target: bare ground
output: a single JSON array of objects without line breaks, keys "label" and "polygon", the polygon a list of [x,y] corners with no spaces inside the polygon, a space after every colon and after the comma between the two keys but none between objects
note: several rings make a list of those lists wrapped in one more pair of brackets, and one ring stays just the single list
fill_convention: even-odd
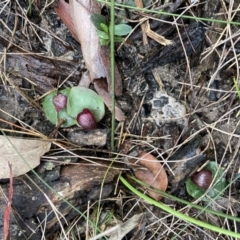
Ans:
[{"label": "bare ground", "polygon": [[[194,201],[186,192],[185,181],[191,174],[209,160],[217,162],[225,172],[227,181],[230,185],[220,200],[211,204],[211,208],[239,217],[239,180],[233,181],[238,177],[240,153],[239,99],[233,79],[239,84],[239,55],[240,49],[238,25],[206,21],[197,23],[193,20],[181,18],[177,20],[178,25],[172,25],[174,18],[166,16],[157,16],[153,14],[127,13],[131,25],[135,26],[141,18],[148,17],[153,31],[173,41],[172,45],[164,47],[148,37],[149,45],[144,45],[142,39],[143,33],[139,26],[122,45],[116,45],[116,63],[122,73],[123,85],[123,95],[117,98],[117,102],[127,117],[124,123],[116,123],[116,150],[113,154],[110,149],[109,131],[111,123],[111,114],[108,110],[106,115],[99,125],[99,133],[74,136],[76,129],[57,129],[53,138],[51,134],[56,128],[46,120],[41,105],[44,94],[60,85],[62,88],[76,86],[86,69],[79,44],[54,12],[54,4],[46,6],[47,2],[33,3],[31,17],[27,13],[28,3],[24,1],[5,1],[0,3],[1,94],[0,99],[0,126],[6,134],[13,136],[28,137],[39,132],[53,142],[51,151],[44,156],[39,167],[34,170],[57,191],[64,192],[64,197],[79,209],[103,231],[125,221],[138,213],[145,213],[138,225],[124,239],[170,239],[174,236],[179,239],[233,239],[192,225],[188,225],[183,221],[156,208],[137,198],[116,180],[119,174],[133,173],[125,160],[140,150],[153,153],[164,166],[168,174],[169,182],[167,192],[186,200]],[[42,235],[47,239],[88,239],[95,234],[89,222],[70,207],[65,205],[32,174],[28,174],[41,190],[37,189],[26,176],[14,178],[13,212],[10,227],[12,239],[40,239]],[[210,1],[188,5],[187,1],[179,1],[163,5],[165,11],[179,13],[186,11],[186,15],[225,20],[233,16],[232,21],[239,22],[240,16],[236,1]],[[198,218],[220,227],[239,232],[239,223],[218,218],[204,212]],[[177,210],[194,217],[198,216],[198,211],[164,197],[162,201]],[[106,169],[114,159],[115,164],[105,182],[103,195],[101,185]],[[74,172],[75,167],[67,167],[67,163],[83,166],[79,172]],[[2,180],[1,186],[6,195],[8,185],[7,180]],[[103,146],[91,141],[100,135]],[[3,193],[1,199],[1,210],[7,204]],[[63,215],[61,228],[57,207]],[[162,5],[158,3],[152,7],[161,9]],[[103,199],[98,209],[98,198]],[[3,232],[3,214],[0,224]],[[192,156],[194,161],[184,161]],[[84,143],[79,143],[79,138],[84,139]],[[38,201],[31,200],[38,195]],[[53,210],[54,215],[46,217]],[[169,103],[167,110],[163,107]],[[47,166],[53,162],[52,168]]]}]

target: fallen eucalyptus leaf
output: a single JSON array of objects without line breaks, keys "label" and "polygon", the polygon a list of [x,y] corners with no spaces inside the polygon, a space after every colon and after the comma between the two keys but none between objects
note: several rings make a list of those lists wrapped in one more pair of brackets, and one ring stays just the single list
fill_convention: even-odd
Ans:
[{"label": "fallen eucalyptus leaf", "polygon": [[[111,98],[110,93],[111,86],[110,65],[109,48],[107,47],[100,46],[100,41],[102,45],[109,45],[109,39],[102,39],[98,37],[96,29],[94,25],[91,21],[91,17],[95,14],[100,14],[101,10],[100,4],[95,1],[91,0],[82,1],[81,3],[75,0],[70,0],[68,5],[64,0],[59,0],[58,6],[55,9],[56,12],[61,19],[79,42],[81,46],[89,77],[87,81],[90,82],[94,80],[102,77],[107,79],[108,95],[104,101],[111,111],[111,106],[106,102],[111,102]],[[115,93],[117,96],[122,95],[122,81],[121,76],[116,66],[115,67]],[[117,108],[118,113],[116,115],[116,119],[120,121],[125,120],[125,117],[123,113],[120,108]],[[99,89],[95,89],[102,98],[102,91],[100,94]],[[83,79],[86,81],[86,78]],[[80,81],[80,85],[82,84]]]},{"label": "fallen eucalyptus leaf", "polygon": [[[0,179],[9,178],[9,168],[8,161],[12,166],[13,177],[16,177],[20,175],[24,174],[28,172],[32,169],[39,165],[41,156],[48,152],[51,146],[51,143],[46,141],[35,139],[26,139],[10,137],[0,136],[0,154],[1,158],[0,163]],[[26,160],[29,166],[25,163],[21,156]],[[15,149],[17,149],[17,153]],[[21,155],[20,157],[19,152]],[[30,170],[29,165],[31,168]]]},{"label": "fallen eucalyptus leaf", "polygon": [[61,19],[65,25],[66,25],[68,29],[73,35],[77,40],[77,35],[76,30],[74,26],[74,24],[72,20],[70,8],[69,4],[63,0],[59,0],[57,5],[54,10]]},{"label": "fallen eucalyptus leaf", "polygon": [[[73,24],[75,29],[74,34],[76,34],[78,40],[81,45],[84,61],[85,59],[86,66],[89,71],[91,80],[103,77],[107,77],[108,87],[109,93],[111,88],[110,59],[109,48],[107,47],[100,46],[99,38],[95,27],[91,20],[91,16],[94,14],[101,14],[101,4],[96,1],[92,0],[78,1],[74,0],[70,0],[69,3],[71,16],[68,18],[72,20],[72,24],[67,22],[67,26],[72,26],[73,22]],[[119,72],[116,66],[115,69],[115,94],[118,96],[122,94],[122,80]],[[65,13],[68,14],[68,12]]]}]

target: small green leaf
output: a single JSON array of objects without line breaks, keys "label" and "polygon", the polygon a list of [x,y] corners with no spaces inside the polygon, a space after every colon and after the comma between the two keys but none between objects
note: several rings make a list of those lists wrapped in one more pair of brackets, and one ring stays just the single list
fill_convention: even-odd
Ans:
[{"label": "small green leaf", "polygon": [[190,178],[186,181],[186,186],[188,194],[192,196],[195,199],[197,199],[201,197],[205,192],[205,190],[195,185]]},{"label": "small green leaf", "polygon": [[99,39],[100,45],[105,46],[106,46],[110,43],[110,39],[103,39],[101,38]]},{"label": "small green leaf", "polygon": [[97,29],[101,31],[102,30],[103,30],[101,26],[101,24],[103,24],[107,26],[109,25],[109,24],[104,16],[103,16],[99,14],[92,14],[90,18],[92,22]]},{"label": "small green leaf", "polygon": [[121,42],[125,39],[119,36],[115,36],[114,39],[115,42]]},{"label": "small green leaf", "polygon": [[103,31],[97,30],[97,34],[99,37],[100,38],[105,39],[109,39],[109,35]]},{"label": "small green leaf", "polygon": [[132,29],[131,26],[130,26],[126,24],[117,24],[119,25],[115,25],[115,35],[119,36],[123,36],[128,34],[130,33]]},{"label": "small green leaf", "polygon": [[108,34],[109,34],[109,30],[108,26],[102,23],[101,22],[101,27],[104,32]]},{"label": "small green leaf", "polygon": [[[213,180],[215,177],[215,181],[214,182],[211,188],[212,189],[206,190],[208,191],[207,196],[202,199],[205,201],[209,201],[209,198],[215,198],[226,186],[226,180],[224,176],[223,178],[223,171],[216,162],[212,161],[208,163],[204,169],[209,170],[212,172]],[[207,191],[197,186],[193,183],[191,179],[189,179],[186,181],[186,185],[187,191],[193,198],[197,199],[201,197],[201,196]],[[218,198],[220,197],[222,196],[218,196]],[[216,178],[215,176],[217,174]]]},{"label": "small green leaf", "polygon": [[77,86],[79,87],[72,87],[68,97],[67,111],[69,115],[75,119],[79,113],[81,113],[84,108],[88,109],[93,113],[96,120],[98,122],[102,119],[105,113],[105,107],[103,102],[100,96],[95,92],[90,89]]},{"label": "small green leaf", "polygon": [[64,95],[68,97],[68,96],[70,92],[70,88],[66,88],[68,89],[61,90],[58,92],[59,91],[54,91],[47,95],[44,99],[43,103],[42,103],[45,114],[47,118],[52,124],[57,125],[57,124],[61,119],[65,119],[65,122],[60,126],[63,127],[68,127],[76,124],[75,119],[71,118],[73,117],[68,116],[66,108],[61,110],[62,111],[57,112],[53,103],[53,97],[57,95],[58,93],[62,93]]},{"label": "small green leaf", "polygon": [[65,119],[65,122],[60,126],[63,127],[68,127],[72,126],[76,124],[76,120],[68,115],[67,110],[68,109],[64,109],[60,110],[57,114],[57,119],[56,126],[57,124],[61,119]]}]

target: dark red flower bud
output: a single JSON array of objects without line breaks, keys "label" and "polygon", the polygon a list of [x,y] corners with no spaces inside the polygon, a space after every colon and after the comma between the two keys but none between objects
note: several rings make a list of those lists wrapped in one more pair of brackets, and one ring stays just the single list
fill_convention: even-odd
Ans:
[{"label": "dark red flower bud", "polygon": [[83,129],[88,130],[96,129],[97,127],[97,123],[93,114],[90,110],[85,108],[82,112],[77,115],[77,121],[78,123]]},{"label": "dark red flower bud", "polygon": [[213,178],[212,177],[212,172],[209,170],[201,170],[201,171],[194,174],[191,178],[192,182],[197,186],[204,189],[208,189],[208,188],[212,182]]},{"label": "dark red flower bud", "polygon": [[57,112],[58,112],[62,109],[67,107],[67,96],[64,95],[60,93],[59,94],[53,97],[53,103]]}]

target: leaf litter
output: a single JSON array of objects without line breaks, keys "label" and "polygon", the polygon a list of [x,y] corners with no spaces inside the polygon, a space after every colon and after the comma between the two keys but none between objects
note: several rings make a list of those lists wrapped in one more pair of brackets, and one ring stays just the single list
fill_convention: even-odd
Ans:
[{"label": "leaf litter", "polygon": [[[194,33],[197,29],[192,32],[187,28],[181,32],[185,33],[176,39],[183,37],[184,42],[181,46],[181,40],[176,40],[174,45],[170,45],[164,50],[155,52],[153,60],[156,62],[153,64],[147,60],[143,62],[142,66],[149,70],[150,68],[156,66],[159,61],[160,65],[170,64],[158,70],[160,72],[164,90],[182,100],[184,99],[187,103],[190,103],[191,108],[187,108],[186,118],[188,118],[189,124],[186,128],[176,132],[172,124],[166,125],[162,124],[156,130],[154,123],[148,121],[151,114],[151,108],[148,108],[149,100],[143,102],[142,95],[148,97],[157,90],[150,85],[151,80],[149,76],[146,82],[139,77],[135,82],[134,78],[129,81],[125,81],[125,88],[132,89],[134,93],[132,97],[134,100],[129,112],[125,112],[127,119],[127,134],[123,128],[124,135],[119,134],[120,141],[124,142],[125,136],[131,140],[136,145],[140,145],[147,153],[154,149],[153,154],[163,161],[169,167],[168,162],[180,162],[177,168],[181,170],[180,174],[187,176],[182,168],[185,168],[184,163],[186,159],[192,161],[186,154],[183,159],[178,157],[171,159],[177,149],[182,148],[182,144],[187,142],[193,137],[199,134],[203,135],[202,142],[207,141],[208,151],[208,157],[213,158],[223,166],[228,166],[226,170],[233,166],[238,158],[239,154],[236,150],[232,153],[235,147],[239,146],[238,121],[232,121],[234,112],[230,109],[233,105],[238,110],[236,99],[232,95],[232,100],[228,109],[224,109],[220,106],[230,103],[228,101],[224,102],[222,89],[223,85],[223,79],[226,84],[230,84],[228,78],[224,79],[221,74],[217,80],[220,84],[219,95],[215,99],[220,102],[212,103],[205,96],[208,90],[206,86],[208,79],[211,74],[207,68],[206,78],[199,77],[202,73],[200,64],[199,69],[194,68],[189,77],[188,75],[190,71],[182,77],[182,72],[186,73],[186,69],[183,66],[183,62],[177,63],[185,59],[184,49],[189,48],[186,52],[188,57],[192,60],[188,53],[192,52],[191,41],[195,47],[200,43],[204,43],[205,35],[205,30],[200,33],[200,38],[196,40],[197,45],[195,45],[194,38]],[[162,213],[156,212],[152,209],[149,209],[162,221],[157,221],[161,231],[152,231],[157,239],[161,239],[162,236],[157,233],[171,228],[166,237],[171,237],[179,231],[179,224],[174,222]],[[129,199],[124,203],[123,211],[125,215],[129,208],[134,210],[128,213],[133,214],[145,207],[147,211],[150,207],[141,202],[139,203],[140,207],[133,207],[127,204],[133,200]],[[227,130],[223,133],[221,127],[223,123],[228,126],[229,124],[226,120],[227,117],[232,122],[231,131]],[[177,195],[180,196],[184,190],[184,185],[177,184],[176,189],[178,190]],[[158,129],[164,129],[163,135],[153,135]],[[197,234],[193,228],[183,234]],[[213,115],[210,110],[212,110],[211,105],[216,105],[216,110]],[[237,164],[235,169],[230,169],[229,174],[236,172]],[[108,87],[111,86],[107,84],[107,88],[104,87],[105,93],[108,93]],[[198,229],[202,235],[206,233],[203,229]],[[166,145],[161,142],[167,142],[170,138],[172,141]],[[175,63],[173,72],[171,64],[173,62]],[[198,148],[194,148],[192,152],[198,152]],[[170,175],[173,169],[169,168],[168,174]],[[225,135],[220,137],[215,134],[217,133]],[[142,117],[149,118],[145,122]],[[145,52],[143,48],[139,55]],[[220,54],[225,52],[220,49]],[[181,208],[181,206],[176,205],[176,208]],[[215,88],[210,90],[217,92]],[[215,223],[221,225],[221,221]],[[179,172],[174,173],[177,177]],[[76,30],[74,36],[77,38]],[[135,124],[133,128],[131,121]],[[176,2],[183,4],[183,1]],[[72,21],[68,14],[69,21]],[[196,214],[190,211],[189,214]],[[166,75],[171,75],[171,79]],[[194,80],[189,82],[189,78]],[[208,117],[211,113],[212,118]],[[141,141],[135,141],[139,138]],[[234,199],[234,190],[232,192]],[[236,93],[232,90],[233,95]],[[174,9],[173,5],[170,9]],[[174,54],[170,54],[173,50]],[[194,88],[194,91],[189,90]],[[209,134],[208,130],[212,131]],[[139,227],[144,227],[139,224]],[[203,30],[202,26],[199,27]],[[92,80],[91,78],[88,85]],[[163,201],[167,201],[165,198]]]},{"label": "leaf litter", "polygon": [[51,146],[51,142],[46,141],[37,139],[28,139],[16,138],[12,137],[0,136],[0,153],[1,157],[0,164],[0,179],[9,178],[9,167],[8,163],[12,164],[12,173],[13,177],[16,177],[26,173],[33,169],[40,164],[40,159],[45,153],[49,151]]}]

